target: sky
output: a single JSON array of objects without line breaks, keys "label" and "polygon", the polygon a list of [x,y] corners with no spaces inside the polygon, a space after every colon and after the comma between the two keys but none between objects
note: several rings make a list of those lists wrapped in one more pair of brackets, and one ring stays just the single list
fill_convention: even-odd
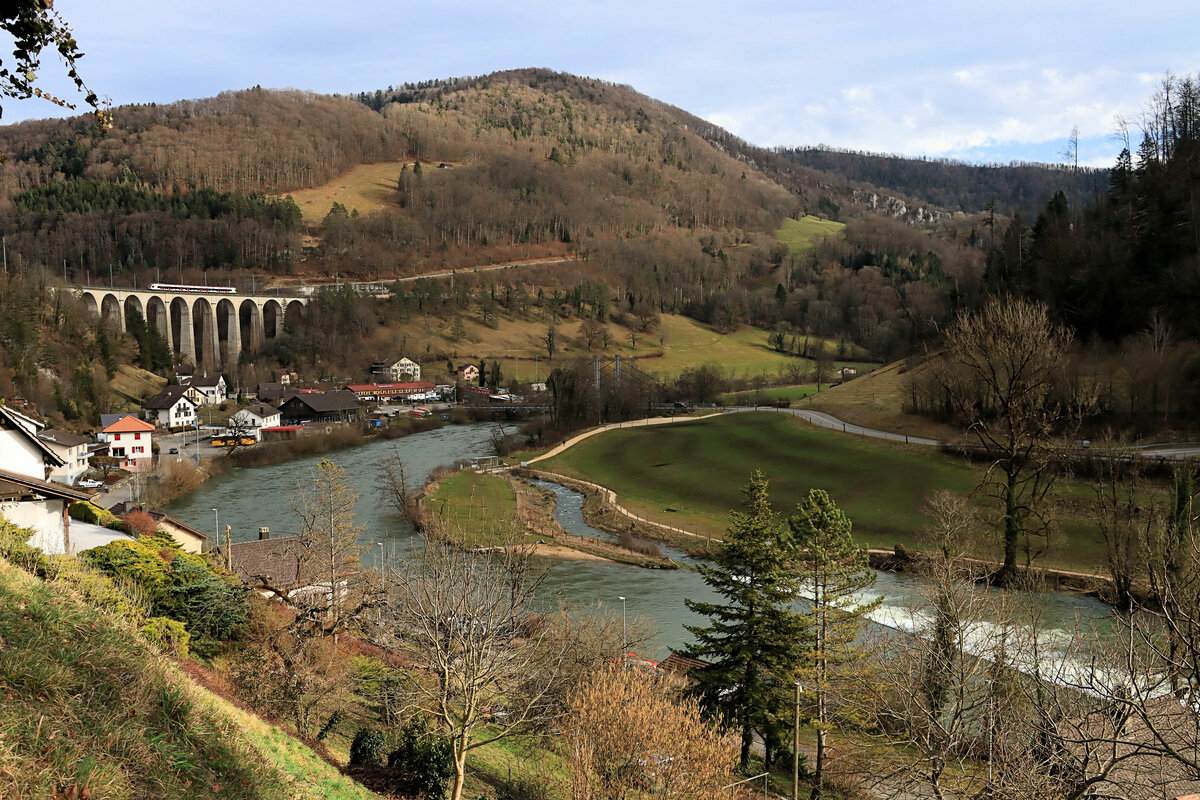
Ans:
[{"label": "sky", "polygon": [[[1079,127],[1079,163],[1109,167],[1122,146],[1114,135],[1118,116],[1128,121],[1134,140],[1145,103],[1167,74],[1195,75],[1200,68],[1200,2],[1140,2],[978,2],[785,0],[781,1],[530,0],[417,3],[396,0],[181,2],[174,0],[57,0],[54,7],[71,25],[85,55],[78,67],[88,85],[115,105],[197,98],[256,85],[348,94],[434,78],[483,74],[502,69],[540,67],[621,83],[716,123],[755,145],[830,147],[991,163],[1020,161],[1062,162],[1072,127]],[[7,101],[3,105],[3,123],[62,114],[46,101]],[[40,69],[45,90],[71,99],[62,71],[48,56]]]}]

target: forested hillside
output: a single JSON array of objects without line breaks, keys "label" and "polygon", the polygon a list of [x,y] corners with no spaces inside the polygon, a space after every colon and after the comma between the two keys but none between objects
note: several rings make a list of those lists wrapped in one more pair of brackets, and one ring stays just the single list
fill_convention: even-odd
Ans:
[{"label": "forested hillside", "polygon": [[858,184],[865,184],[951,210],[971,213],[984,211],[994,204],[994,211],[1007,216],[1021,215],[1026,219],[1034,218],[1057,193],[1062,192],[1073,206],[1091,204],[1105,189],[1108,177],[1105,170],[1048,164],[972,164],[945,159],[927,159],[842,150],[824,147],[778,148],[778,153],[791,162]]},{"label": "forested hillside", "polygon": [[[0,168],[0,219],[10,269],[26,276],[20,296],[62,275],[68,282],[111,279],[116,286],[153,280],[264,285],[278,279],[387,281],[424,272],[549,256],[572,257],[563,267],[401,284],[386,304],[340,292],[316,297],[311,317],[324,323],[288,331],[243,379],[262,378],[281,367],[338,375],[360,371],[359,337],[404,342],[417,318],[427,360],[453,360],[505,320],[526,326],[576,318],[621,328],[593,337],[587,348],[640,356],[655,314],[683,313],[723,334],[754,325],[773,349],[808,363],[812,336],[887,361],[935,341],[953,315],[992,293],[1017,293],[1043,300],[1086,341],[1093,336],[1119,361],[1154,320],[1174,337],[1153,363],[1174,366],[1176,401],[1191,362],[1185,346],[1200,332],[1186,303],[1196,290],[1196,107],[1193,81],[1177,81],[1151,103],[1146,141],[1118,163],[1093,205],[1095,173],[1028,167],[981,167],[823,152],[819,157],[872,168],[884,187],[796,164],[797,152],[770,152],[628,87],[541,70],[526,70],[391,88],[347,98],[251,89],[204,100],[115,109],[113,130],[104,135],[81,121],[40,121],[0,129],[0,148],[10,156]],[[170,358],[135,319],[132,337],[63,337],[60,316],[44,294],[2,331],[4,386],[85,418],[106,404],[90,392],[82,361],[109,347],[108,360],[163,370]],[[346,175],[363,164],[384,181],[368,205],[338,203],[305,222],[288,192],[317,189],[334,198]],[[807,216],[846,223],[837,233],[791,251],[777,235],[785,219]],[[532,336],[522,358],[547,348]],[[1038,199],[1056,185],[1066,187],[1046,205]],[[1004,215],[1005,202],[1037,213]]]}]

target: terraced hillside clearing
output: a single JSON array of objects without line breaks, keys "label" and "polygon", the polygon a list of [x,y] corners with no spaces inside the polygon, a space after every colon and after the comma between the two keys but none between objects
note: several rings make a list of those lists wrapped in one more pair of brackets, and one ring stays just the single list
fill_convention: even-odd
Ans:
[{"label": "terraced hillside clearing", "polygon": [[[926,544],[921,533],[928,522],[921,510],[934,490],[945,489],[972,498],[983,517],[996,514],[995,503],[976,490],[984,469],[929,447],[906,446],[814,428],[790,415],[771,412],[744,412],[671,425],[631,426],[588,438],[537,466],[545,470],[592,481],[617,491],[621,505],[650,519],[710,536],[723,536],[730,510],[741,507],[741,489],[754,469],[762,469],[771,481],[771,496],[777,509],[789,513],[811,488],[824,488],[853,521],[856,541],[871,547],[920,549]],[[1062,481],[1053,500],[1062,508],[1062,528],[1045,565],[1071,569],[1103,569],[1104,547],[1094,525],[1089,524],[1090,490],[1085,484]],[[973,555],[994,560],[999,554],[996,536],[984,532]]]}]

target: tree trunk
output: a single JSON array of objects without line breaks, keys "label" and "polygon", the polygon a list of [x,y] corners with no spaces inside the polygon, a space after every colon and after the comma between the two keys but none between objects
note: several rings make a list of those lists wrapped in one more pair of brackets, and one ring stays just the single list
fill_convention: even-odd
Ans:
[{"label": "tree trunk", "polygon": [[743,771],[748,767],[753,737],[753,733],[752,728],[747,725],[742,730],[741,739],[740,762],[740,767]]},{"label": "tree trunk", "polygon": [[999,577],[1003,583],[1012,577],[1016,569],[1016,564],[1018,541],[1021,527],[1020,523],[1016,481],[1017,475],[1014,470],[1009,470],[1006,476],[1005,494],[1004,535],[1004,558]]},{"label": "tree trunk", "polygon": [[454,741],[454,773],[451,787],[450,800],[461,800],[465,775],[465,763],[466,753],[465,742]]}]

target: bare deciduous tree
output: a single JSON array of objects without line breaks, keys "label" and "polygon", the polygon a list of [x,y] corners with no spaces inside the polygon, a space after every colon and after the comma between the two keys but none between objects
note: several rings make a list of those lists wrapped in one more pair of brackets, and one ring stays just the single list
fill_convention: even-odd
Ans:
[{"label": "bare deciduous tree", "polygon": [[310,617],[322,617],[322,632],[335,636],[355,621],[369,599],[370,594],[360,565],[364,548],[360,542],[364,526],[356,521],[354,509],[359,494],[349,481],[344,468],[324,458],[313,475],[311,485],[298,487],[292,507],[300,522],[303,554],[300,572],[314,582],[317,590],[291,594],[290,602],[301,607]]},{"label": "bare deciduous tree", "polygon": [[983,485],[1000,501],[1003,562],[998,578],[1008,581],[1014,577],[1021,538],[1048,534],[1049,525],[1043,501],[1054,482],[1058,462],[1052,446],[1052,435],[1067,409],[1053,397],[1053,376],[1065,357],[1072,338],[1069,330],[1052,322],[1044,305],[1019,299],[990,299],[980,312],[961,314],[947,336],[947,357],[938,377],[943,389],[978,446],[991,462]]},{"label": "bare deciduous tree", "polygon": [[412,704],[436,722],[439,731],[452,745],[455,769],[451,799],[460,800],[469,752],[499,739],[541,730],[561,712],[557,699],[573,674],[569,667],[570,641],[565,627],[534,598],[545,575],[530,563],[530,550],[512,545],[487,552],[465,551],[440,537],[430,536],[422,556],[388,581],[394,586],[392,646],[413,664]]},{"label": "bare deciduous tree", "polygon": [[579,327],[579,332],[587,349],[592,350],[599,344],[604,342],[606,333],[605,326],[595,318],[589,317],[583,320]]}]

